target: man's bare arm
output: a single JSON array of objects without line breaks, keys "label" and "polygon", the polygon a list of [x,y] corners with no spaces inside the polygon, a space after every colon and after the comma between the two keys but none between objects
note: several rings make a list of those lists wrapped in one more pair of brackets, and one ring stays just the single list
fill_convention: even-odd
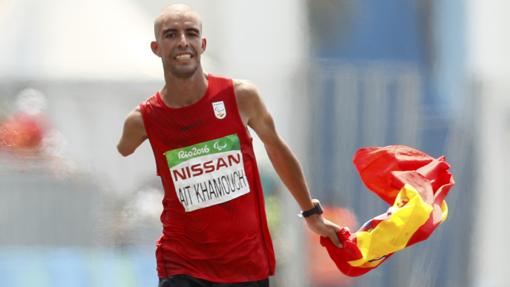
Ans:
[{"label": "man's bare arm", "polygon": [[119,153],[124,156],[127,156],[133,153],[143,142],[147,137],[145,127],[143,121],[142,115],[140,110],[138,106],[137,108],[130,112],[125,120],[122,135],[117,146]]},{"label": "man's bare arm", "polygon": [[[279,177],[298,203],[302,210],[308,210],[314,207],[314,206],[301,166],[293,153],[285,142],[278,134],[272,117],[265,106],[255,86],[245,82],[236,82],[235,89],[239,108],[243,122],[252,128],[257,134],[263,143],[267,152],[269,158]],[[340,227],[325,219],[320,215],[313,215],[305,219],[311,230],[320,235],[329,237],[339,247],[339,241],[336,232]]]}]

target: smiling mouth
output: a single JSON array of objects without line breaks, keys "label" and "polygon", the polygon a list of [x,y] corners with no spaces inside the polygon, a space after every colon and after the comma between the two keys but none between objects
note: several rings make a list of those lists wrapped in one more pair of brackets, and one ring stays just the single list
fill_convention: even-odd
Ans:
[{"label": "smiling mouth", "polygon": [[193,56],[192,54],[185,53],[187,54],[180,54],[174,57],[175,60],[189,60],[194,57]]}]

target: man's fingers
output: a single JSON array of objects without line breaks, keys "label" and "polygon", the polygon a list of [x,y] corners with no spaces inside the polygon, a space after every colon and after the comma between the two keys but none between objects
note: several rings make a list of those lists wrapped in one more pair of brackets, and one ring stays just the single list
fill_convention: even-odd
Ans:
[{"label": "man's fingers", "polygon": [[343,247],[343,246],[338,237],[336,233],[337,232],[331,232],[329,236],[328,236],[329,238],[335,246],[339,248]]},{"label": "man's fingers", "polygon": [[339,248],[343,247],[343,245],[340,241],[338,237],[337,232],[340,231],[341,228],[336,224],[328,220],[325,220],[327,225],[329,226],[329,234],[328,236],[335,246]]},{"label": "man's fingers", "polygon": [[319,216],[317,217],[312,216],[308,218],[306,222],[311,230],[320,235],[329,238],[334,245],[339,248],[343,247],[343,245],[340,241],[337,232],[341,230],[339,226],[332,222]]}]

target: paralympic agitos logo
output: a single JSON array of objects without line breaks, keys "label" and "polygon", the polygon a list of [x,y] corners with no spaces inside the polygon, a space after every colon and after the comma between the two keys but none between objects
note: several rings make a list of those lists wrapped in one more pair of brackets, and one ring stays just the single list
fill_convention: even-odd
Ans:
[{"label": "paralympic agitos logo", "polygon": [[225,149],[226,147],[227,149],[227,143],[223,143],[223,145],[220,144],[220,141],[216,141],[213,145],[213,146],[216,150],[221,151]]}]

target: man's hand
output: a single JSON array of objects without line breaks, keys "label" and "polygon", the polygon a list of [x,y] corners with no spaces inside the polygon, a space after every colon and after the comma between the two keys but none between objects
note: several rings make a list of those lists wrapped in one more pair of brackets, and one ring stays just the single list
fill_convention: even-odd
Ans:
[{"label": "man's hand", "polygon": [[336,247],[343,247],[336,233],[340,230],[340,227],[334,223],[324,218],[319,214],[315,214],[305,218],[305,219],[308,226],[312,231],[319,235],[329,238]]}]

